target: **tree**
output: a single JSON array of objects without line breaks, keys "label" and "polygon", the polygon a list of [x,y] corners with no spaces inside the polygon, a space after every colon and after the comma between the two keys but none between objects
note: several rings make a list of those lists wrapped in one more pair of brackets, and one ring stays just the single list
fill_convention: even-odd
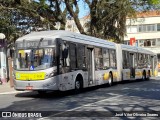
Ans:
[{"label": "tree", "polygon": [[80,11],[78,3],[81,0],[9,0],[3,1],[5,0],[0,0],[0,7],[1,13],[0,21],[2,28],[7,28],[5,31],[7,35],[7,39],[11,39],[13,42],[16,37],[14,36],[20,36],[28,33],[28,32],[37,30],[38,28],[47,29],[55,29],[56,22],[62,23],[60,29],[65,29],[66,22],[66,18],[71,16],[74,20],[78,29],[81,34],[85,34],[105,39],[111,39],[116,41],[114,42],[122,42],[125,34],[126,28],[125,23],[126,25],[126,17],[128,16],[134,18],[135,16],[135,12],[138,11],[154,9],[159,7],[160,0],[83,0],[86,5],[88,5],[90,13],[90,22],[86,24],[89,26],[89,31],[85,31],[80,22],[78,15]]},{"label": "tree", "polygon": [[87,4],[89,4],[91,20],[90,23],[90,34],[93,36],[99,37],[105,39],[114,39],[117,41],[115,42],[120,42],[125,33],[125,28],[126,16],[130,14],[134,15],[133,9],[132,9],[128,0],[115,1],[113,2],[109,0],[108,1],[104,0],[98,1],[97,0],[90,2],[87,0],[86,0]]},{"label": "tree", "polygon": [[[83,27],[82,26],[80,22],[78,17],[79,11],[78,3],[77,0],[65,0],[65,4],[68,11],[71,17],[73,17],[74,20],[77,26],[77,27],[81,34],[86,34]],[[74,10],[75,8],[75,12]]]},{"label": "tree", "polygon": [[151,10],[157,8],[160,2],[160,0],[118,0],[103,0],[99,1],[95,0],[86,0],[84,1],[88,4],[90,11],[90,23],[89,29],[90,35],[97,37],[99,37],[105,39],[114,39],[117,43],[123,42],[123,38],[126,32],[126,17],[136,18],[136,14],[134,14],[138,11],[142,11]]},{"label": "tree", "polygon": [[55,29],[56,22],[60,22],[61,24],[61,28],[59,29],[65,29],[66,17],[67,12],[66,9],[63,10],[59,8],[62,1],[56,0],[48,0],[50,2],[48,3],[47,4],[47,0],[39,0],[40,1],[34,0],[11,0],[3,1],[5,0],[0,0],[0,7],[1,13],[0,21],[1,25],[3,29],[0,29],[0,31],[4,31],[2,32],[7,35],[7,40],[9,45],[11,43],[10,41],[14,42],[16,38],[23,35],[28,33],[32,31],[36,31],[41,28],[42,29],[44,30],[49,29]]}]

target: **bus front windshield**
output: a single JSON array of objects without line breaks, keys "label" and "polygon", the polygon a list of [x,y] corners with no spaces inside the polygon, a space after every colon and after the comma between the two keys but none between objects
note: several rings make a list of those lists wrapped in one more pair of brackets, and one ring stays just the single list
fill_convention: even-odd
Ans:
[{"label": "bus front windshield", "polygon": [[31,49],[21,50],[17,50],[15,61],[15,69],[18,70],[41,70],[49,68],[55,66],[56,64],[55,48],[40,48],[36,49]]}]

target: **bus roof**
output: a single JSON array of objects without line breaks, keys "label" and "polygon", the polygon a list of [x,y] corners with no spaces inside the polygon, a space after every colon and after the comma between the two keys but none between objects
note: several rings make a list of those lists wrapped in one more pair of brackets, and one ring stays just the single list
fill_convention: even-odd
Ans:
[{"label": "bus roof", "polygon": [[83,43],[91,45],[103,46],[102,47],[106,45],[110,47],[115,47],[116,43],[101,39],[85,35],[83,35],[81,34],[68,31],[60,30],[50,30],[52,31],[47,31],[33,32],[22,37],[16,40],[16,42],[19,42],[25,40],[30,41],[34,40],[35,42],[35,40],[39,41],[41,38],[48,39],[46,38],[51,39],[60,38],[64,40],[67,40],[73,42]]},{"label": "bus roof", "polygon": [[[30,41],[34,41],[32,40],[37,41],[35,40],[39,41],[42,38],[46,39],[50,39],[61,38],[61,39],[73,42],[77,42],[79,43],[91,45],[105,47],[107,46],[109,48],[114,48],[115,50],[116,43],[101,39],[85,35],[83,35],[81,34],[68,31],[60,30],[50,30],[52,31],[47,31],[33,32],[17,39],[16,42],[22,42],[23,40]],[[122,44],[120,44],[122,49],[122,50],[126,50],[132,52],[136,52],[149,54],[153,54],[155,55],[154,53],[150,51],[140,47],[136,47],[128,45]]]},{"label": "bus roof", "polygon": [[136,52],[141,53],[148,54],[157,55],[154,53],[153,52],[141,47],[132,46],[123,44],[121,44],[122,51],[123,50],[124,50],[132,52]]}]

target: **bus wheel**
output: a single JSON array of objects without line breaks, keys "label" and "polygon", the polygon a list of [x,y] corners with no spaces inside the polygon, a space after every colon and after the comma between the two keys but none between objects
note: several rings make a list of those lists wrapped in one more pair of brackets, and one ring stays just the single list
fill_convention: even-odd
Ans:
[{"label": "bus wheel", "polygon": [[142,76],[142,80],[146,80],[146,72],[144,71]]},{"label": "bus wheel", "polygon": [[76,80],[75,83],[75,93],[80,93],[82,88],[82,82],[80,80]]},{"label": "bus wheel", "polygon": [[147,80],[150,80],[150,71],[148,71]]},{"label": "bus wheel", "polygon": [[113,84],[113,77],[111,72],[109,75],[109,81],[108,79],[109,86],[112,86]]}]

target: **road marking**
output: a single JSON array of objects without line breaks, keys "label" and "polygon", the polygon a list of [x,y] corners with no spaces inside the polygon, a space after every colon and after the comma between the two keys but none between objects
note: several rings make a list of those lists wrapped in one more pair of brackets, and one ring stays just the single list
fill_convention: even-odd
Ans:
[{"label": "road marking", "polygon": [[[51,117],[55,117],[53,116],[57,117],[56,116],[67,112],[76,110],[84,107],[91,106],[95,104],[103,102],[109,100],[116,99],[116,98],[124,96],[128,94],[128,93],[123,95],[115,94],[113,95],[119,95],[117,96],[105,99],[95,102],[84,105],[82,105],[82,106],[71,109],[67,110],[66,111],[57,113],[52,115]],[[38,120],[48,119],[50,117],[44,117],[39,119]]]}]

